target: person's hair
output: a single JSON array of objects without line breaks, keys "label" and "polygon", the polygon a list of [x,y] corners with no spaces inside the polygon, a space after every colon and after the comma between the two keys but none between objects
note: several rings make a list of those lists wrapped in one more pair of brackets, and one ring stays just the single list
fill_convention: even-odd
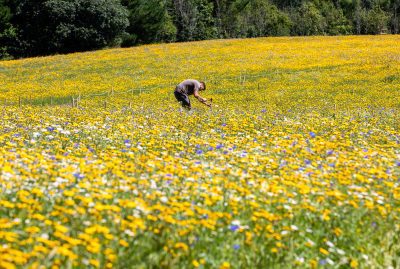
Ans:
[{"label": "person's hair", "polygon": [[203,84],[203,90],[206,90],[206,85],[204,81],[201,81],[200,84]]}]

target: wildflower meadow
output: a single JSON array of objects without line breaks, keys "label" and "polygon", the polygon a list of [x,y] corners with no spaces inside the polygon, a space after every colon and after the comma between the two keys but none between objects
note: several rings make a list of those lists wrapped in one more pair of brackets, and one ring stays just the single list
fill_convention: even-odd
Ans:
[{"label": "wildflower meadow", "polygon": [[[226,40],[154,45],[0,62],[0,268],[334,268],[400,268],[400,35],[382,35],[378,36],[317,37],[290,37]],[[208,88],[201,95],[214,101],[211,109],[191,98],[193,110],[183,110],[173,96],[174,86],[187,77],[205,81]]]}]

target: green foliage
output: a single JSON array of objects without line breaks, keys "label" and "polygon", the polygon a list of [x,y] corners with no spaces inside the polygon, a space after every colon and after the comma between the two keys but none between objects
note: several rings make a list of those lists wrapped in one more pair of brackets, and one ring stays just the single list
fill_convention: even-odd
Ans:
[{"label": "green foliage", "polygon": [[374,8],[370,10],[364,9],[361,11],[361,33],[364,34],[378,34],[387,29],[387,28],[389,21],[389,17],[379,6],[375,6]]},{"label": "green foliage", "polygon": [[211,39],[217,37],[217,30],[215,26],[215,20],[213,16],[213,3],[207,0],[188,0],[184,1],[180,0],[172,0],[172,7],[174,8],[173,15],[175,19],[175,24],[177,27],[177,41],[191,41],[196,40]]},{"label": "green foliage", "polygon": [[123,33],[128,24],[127,15],[127,11],[122,7],[118,1],[112,0],[45,0],[35,1],[23,0],[18,2],[12,21],[18,30],[15,49],[13,52],[18,55],[27,56],[42,55],[56,53],[64,53],[97,49],[114,44],[116,38]]},{"label": "green foliage", "polygon": [[292,19],[293,23],[292,34],[297,35],[319,35],[324,34],[324,30],[326,26],[326,23],[323,16],[314,4],[310,2],[304,2],[299,8],[295,9],[292,13]]},{"label": "green foliage", "polygon": [[324,32],[329,35],[342,35],[351,34],[353,31],[353,27],[351,21],[346,18],[344,14],[342,9],[338,8],[332,3],[327,2],[322,4],[320,8],[322,16],[325,18],[325,27]]},{"label": "green foliage", "polygon": [[10,23],[11,14],[10,9],[6,4],[5,0],[0,0],[0,59],[9,57],[8,50],[8,40],[12,35],[13,37],[14,30],[11,24]]},{"label": "green foliage", "polygon": [[275,36],[289,35],[290,31],[291,23],[287,15],[280,11],[278,9],[275,5],[273,5],[266,1],[260,0],[255,0],[248,3],[242,11],[238,15],[237,30],[238,36],[243,37]]},{"label": "green foliage", "polygon": [[127,33],[124,37],[123,46],[134,45],[138,43],[169,42],[175,41],[177,29],[173,23],[172,18],[168,12],[166,2],[162,0],[126,0],[121,2],[129,11],[129,21],[130,25],[127,29]]}]

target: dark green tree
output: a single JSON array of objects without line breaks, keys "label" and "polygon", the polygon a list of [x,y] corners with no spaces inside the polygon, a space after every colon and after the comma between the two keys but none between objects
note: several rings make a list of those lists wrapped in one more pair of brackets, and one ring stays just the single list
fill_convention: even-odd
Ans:
[{"label": "dark green tree", "polygon": [[172,0],[172,6],[174,10],[174,22],[177,28],[177,41],[188,41],[208,39],[216,38],[218,35],[215,20],[213,16],[214,7],[213,3],[206,0]]},{"label": "dark green tree", "polygon": [[237,35],[240,37],[249,37],[272,36],[290,35],[291,22],[287,15],[280,11],[279,11],[277,7],[266,0],[252,0],[254,1],[249,1],[239,13],[237,17]]},{"label": "dark green tree", "polygon": [[128,25],[127,12],[125,8],[116,0],[17,0],[14,6],[14,15],[11,21],[17,29],[17,37],[15,41],[16,45],[12,52],[16,56],[30,56],[91,50],[114,45],[117,39],[124,31]]},{"label": "dark green tree", "polygon": [[362,9],[361,14],[361,33],[364,34],[378,34],[382,32],[387,30],[387,27],[389,23],[389,15],[384,11],[377,5],[372,9],[365,9],[367,8]]},{"label": "dark green tree", "polygon": [[390,29],[393,34],[397,34],[400,33],[400,0],[393,0],[389,1],[389,13],[391,14],[390,17]]},{"label": "dark green tree", "polygon": [[11,23],[10,24],[11,15],[11,11],[8,5],[8,2],[4,0],[0,0],[0,59],[9,57],[9,47],[11,43],[11,40],[14,38],[15,34],[15,30]]},{"label": "dark green tree", "polygon": [[328,35],[342,35],[351,34],[353,31],[353,26],[351,21],[344,15],[343,11],[340,6],[340,1],[320,1],[318,8],[321,14],[324,18],[325,24],[324,22],[325,27],[323,30],[324,33]]},{"label": "dark green tree", "polygon": [[177,31],[172,18],[168,11],[168,2],[165,0],[123,0],[122,3],[129,11],[129,20],[130,24],[126,31],[128,31],[124,38],[123,46],[131,46],[137,44],[143,43],[166,42],[171,42],[175,41]]},{"label": "dark green tree", "polygon": [[212,0],[211,2],[213,5],[213,17],[215,21],[215,25],[217,33],[217,38],[225,38],[234,37],[235,28],[234,24],[238,12],[234,9],[236,0]]},{"label": "dark green tree", "polygon": [[293,23],[292,32],[293,35],[300,35],[304,36],[315,35],[320,35],[325,33],[324,31],[326,27],[326,22],[319,9],[315,5],[314,3],[310,2],[303,2],[301,6],[291,11],[291,18]]}]

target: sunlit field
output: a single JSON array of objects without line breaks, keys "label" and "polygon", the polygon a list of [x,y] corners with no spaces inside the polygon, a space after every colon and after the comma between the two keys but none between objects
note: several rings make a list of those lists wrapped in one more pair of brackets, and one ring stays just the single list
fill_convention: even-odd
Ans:
[{"label": "sunlit field", "polygon": [[[354,37],[267,38],[154,45],[21,60],[0,62],[0,268],[334,268],[400,268],[400,35]],[[189,112],[182,110],[173,95],[174,86],[186,78],[205,80],[208,89],[201,96],[214,99],[212,110],[191,98],[193,109]]]}]

